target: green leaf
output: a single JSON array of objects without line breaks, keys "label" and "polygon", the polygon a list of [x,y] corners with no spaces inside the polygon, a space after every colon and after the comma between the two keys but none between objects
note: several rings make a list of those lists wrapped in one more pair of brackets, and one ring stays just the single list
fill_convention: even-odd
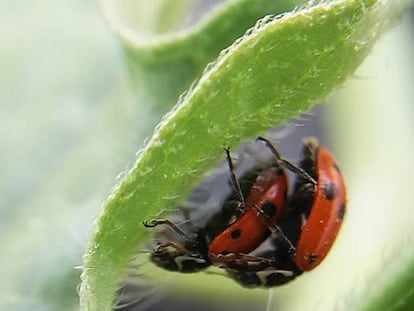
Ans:
[{"label": "green leaf", "polygon": [[[282,1],[250,0],[227,1],[214,8],[214,14],[209,15],[192,26],[182,29],[181,21],[186,20],[183,15],[191,16],[191,6],[185,4],[189,0],[173,1],[151,1],[151,5],[130,1],[102,0],[105,15],[123,42],[128,62],[128,67],[135,84],[140,86],[139,92],[143,92],[147,99],[151,99],[153,104],[162,108],[170,108],[182,92],[189,87],[194,78],[200,75],[206,64],[214,60],[222,49],[230,45],[260,18],[270,13],[277,14],[291,10],[296,6],[305,2],[305,0],[286,0]],[[168,26],[172,27],[168,33],[159,29],[167,29],[165,16],[169,16]],[[175,16],[174,21],[170,20],[171,16]],[[147,12],[154,12],[153,17]]]},{"label": "green leaf", "polygon": [[267,17],[262,20],[241,39],[222,53],[215,63],[209,66],[195,86],[187,93],[173,111],[169,113],[157,128],[153,136],[139,156],[134,167],[107,201],[86,255],[81,288],[81,302],[83,310],[111,310],[115,292],[138,245],[147,235],[142,226],[142,221],[152,218],[156,213],[173,208],[187,195],[204,173],[222,158],[222,146],[227,145],[233,148],[245,140],[253,137],[300,114],[325,97],[348,77],[362,61],[379,35],[402,11],[411,1],[372,1],[330,1],[310,6],[279,17]]}]

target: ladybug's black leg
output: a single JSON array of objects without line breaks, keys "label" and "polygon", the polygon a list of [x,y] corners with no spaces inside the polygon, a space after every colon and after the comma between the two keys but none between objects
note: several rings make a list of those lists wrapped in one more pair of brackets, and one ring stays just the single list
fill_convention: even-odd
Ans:
[{"label": "ladybug's black leg", "polygon": [[280,154],[270,141],[267,139],[262,137],[258,137],[257,140],[263,141],[273,154],[275,156],[277,164],[284,167],[293,172],[299,175],[304,179],[315,186],[317,184],[316,180],[301,168],[292,163],[286,159],[282,158]]},{"label": "ladybug's black leg", "polygon": [[245,202],[241,187],[236,174],[231,156],[229,147],[228,147],[224,149],[226,153],[226,157],[229,168],[232,186],[238,198],[240,203],[239,207],[243,212],[245,207]]},{"label": "ladybug's black leg", "polygon": [[251,255],[246,254],[242,253],[229,253],[227,254],[209,254],[209,255],[213,262],[218,263],[222,263],[224,268],[228,265],[231,264],[241,264],[246,265],[250,263],[257,263],[267,265],[271,265],[275,263],[273,259],[269,258]]},{"label": "ladybug's black leg", "polygon": [[169,241],[158,245],[155,249],[154,252],[157,253],[162,253],[166,247],[171,247],[175,249],[179,252],[183,254],[191,254],[191,252],[179,244],[172,241]]},{"label": "ladybug's black leg", "polygon": [[283,232],[279,226],[275,226],[276,231],[271,231],[276,234],[276,238],[280,240],[286,244],[288,249],[287,250],[289,254],[292,258],[296,256],[296,249],[295,247],[289,239]]},{"label": "ladybug's black leg", "polygon": [[270,231],[275,234],[277,238],[285,243],[288,247],[288,251],[293,257],[296,253],[296,249],[289,239],[283,232],[279,226],[272,224],[269,223],[270,219],[268,215],[264,213],[265,212],[256,205],[252,207],[255,208],[258,213],[264,218],[265,222],[265,223]]},{"label": "ladybug's black leg", "polygon": [[188,240],[190,240],[190,239],[186,233],[179,228],[179,227],[169,220],[165,219],[160,219],[158,220],[152,220],[148,222],[144,221],[143,224],[144,226],[148,228],[152,228],[161,225],[166,225],[171,228],[171,229],[182,237]]}]

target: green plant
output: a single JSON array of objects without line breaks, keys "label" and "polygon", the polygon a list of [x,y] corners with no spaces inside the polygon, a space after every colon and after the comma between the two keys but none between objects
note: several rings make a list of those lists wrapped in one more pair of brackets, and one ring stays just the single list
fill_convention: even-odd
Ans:
[{"label": "green plant", "polygon": [[[136,247],[147,236],[139,223],[144,219],[148,219],[166,206],[173,206],[188,193],[203,173],[214,165],[221,156],[221,148],[223,144],[234,146],[276,125],[281,124],[307,110],[344,82],[363,60],[380,34],[404,11],[411,1],[326,1],[308,5],[279,17],[265,17],[219,56],[181,99],[176,107],[163,120],[150,140],[140,154],[134,167],[122,181],[106,203],[104,213],[100,218],[85,259],[81,297],[84,310],[109,310],[113,301],[113,294],[123,276]],[[216,20],[212,19],[194,31],[163,44],[154,43],[148,49],[125,37],[129,56],[140,59],[138,79],[149,79],[154,89],[159,89],[159,81],[174,80],[175,71],[188,61],[190,48],[194,43],[195,57],[191,59],[197,69],[209,57],[197,50],[197,35],[214,40],[213,34]],[[186,77],[200,71],[193,68],[179,73]],[[225,15],[231,22],[232,12],[225,9],[219,13]],[[181,88],[174,84],[166,94],[173,94]],[[240,0],[228,6],[233,9],[246,3]],[[157,62],[170,68],[160,74]],[[163,94],[157,99],[170,97]]]},{"label": "green plant", "polygon": [[[222,157],[223,144],[236,148],[241,143],[308,110],[335,89],[336,93],[328,96],[323,126],[347,179],[349,194],[349,211],[337,242],[324,264],[287,285],[270,290],[243,290],[225,277],[201,273],[178,277],[172,288],[177,292],[223,302],[264,306],[270,291],[269,310],[337,309],[360,310],[407,310],[413,304],[412,277],[413,256],[411,182],[414,171],[411,164],[414,153],[412,112],[413,58],[412,30],[407,19],[379,41],[356,73],[351,75],[381,33],[395,23],[412,2],[408,0],[356,1],[344,0],[304,3],[306,1],[229,0],[202,17],[196,15],[191,26],[180,24],[196,10],[196,2],[185,0],[169,1],[101,0],[101,5],[117,36],[112,35],[93,2],[46,0],[40,5],[18,0],[9,3],[6,10],[0,10],[2,34],[0,111],[2,134],[0,138],[1,153],[0,240],[0,310],[79,311],[77,288],[85,246],[95,218],[102,212],[100,207],[119,172],[126,171],[116,179],[119,185],[105,205],[102,217],[96,224],[86,257],[81,295],[84,308],[90,310],[110,310],[119,281],[128,273],[130,256],[141,250],[149,236],[142,229],[141,223],[162,210],[166,216]],[[139,157],[135,170],[125,170],[125,166],[150,134],[161,116],[171,109],[185,90],[180,106],[170,113]],[[134,271],[156,279],[172,276],[148,263]],[[251,33],[244,33],[264,16],[287,12],[283,18],[266,17]],[[229,46],[233,47],[218,58],[219,52]]]}]

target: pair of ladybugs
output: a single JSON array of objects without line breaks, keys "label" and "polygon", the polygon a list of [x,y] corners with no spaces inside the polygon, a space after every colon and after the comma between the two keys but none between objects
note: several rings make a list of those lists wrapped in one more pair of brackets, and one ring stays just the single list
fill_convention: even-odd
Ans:
[{"label": "pair of ladybugs", "polygon": [[[158,234],[164,236],[152,252],[150,260],[164,269],[182,272],[196,272],[213,264],[225,269],[229,275],[242,285],[248,287],[264,286],[269,287],[286,283],[302,273],[313,269],[324,259],[332,245],[340,228],[345,211],[346,191],[342,175],[331,153],[312,138],[304,139],[303,158],[298,166],[283,158],[272,144],[267,139],[258,137],[271,151],[274,157],[271,162],[251,170],[238,179],[235,172],[229,149],[225,149],[234,193],[225,202],[219,212],[211,216],[203,227],[193,227],[190,222],[185,230],[168,220],[155,220],[143,224],[147,227],[166,225],[171,229],[169,236],[165,231]],[[297,180],[293,191],[288,198],[288,181],[285,169],[297,174]]]}]

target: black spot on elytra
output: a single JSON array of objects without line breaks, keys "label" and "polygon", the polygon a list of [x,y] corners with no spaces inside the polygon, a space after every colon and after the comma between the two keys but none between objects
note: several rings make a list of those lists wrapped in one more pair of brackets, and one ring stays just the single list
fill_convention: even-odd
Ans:
[{"label": "black spot on elytra", "polygon": [[334,200],[337,195],[337,191],[336,187],[334,183],[327,183],[324,188],[324,190],[325,198],[330,201]]},{"label": "black spot on elytra", "polygon": [[269,201],[265,200],[261,208],[265,217],[269,219],[273,218],[277,210],[277,208],[274,204]]},{"label": "black spot on elytra", "polygon": [[316,254],[311,254],[308,258],[308,262],[311,263],[312,263],[316,262],[317,258],[318,258]]},{"label": "black spot on elytra", "polygon": [[232,239],[237,239],[239,238],[241,234],[241,230],[240,229],[236,229],[232,231],[231,234],[230,233]]},{"label": "black spot on elytra", "polygon": [[344,217],[346,212],[346,205],[344,204],[342,204],[339,210],[338,214],[338,218],[341,220],[343,220]]}]

